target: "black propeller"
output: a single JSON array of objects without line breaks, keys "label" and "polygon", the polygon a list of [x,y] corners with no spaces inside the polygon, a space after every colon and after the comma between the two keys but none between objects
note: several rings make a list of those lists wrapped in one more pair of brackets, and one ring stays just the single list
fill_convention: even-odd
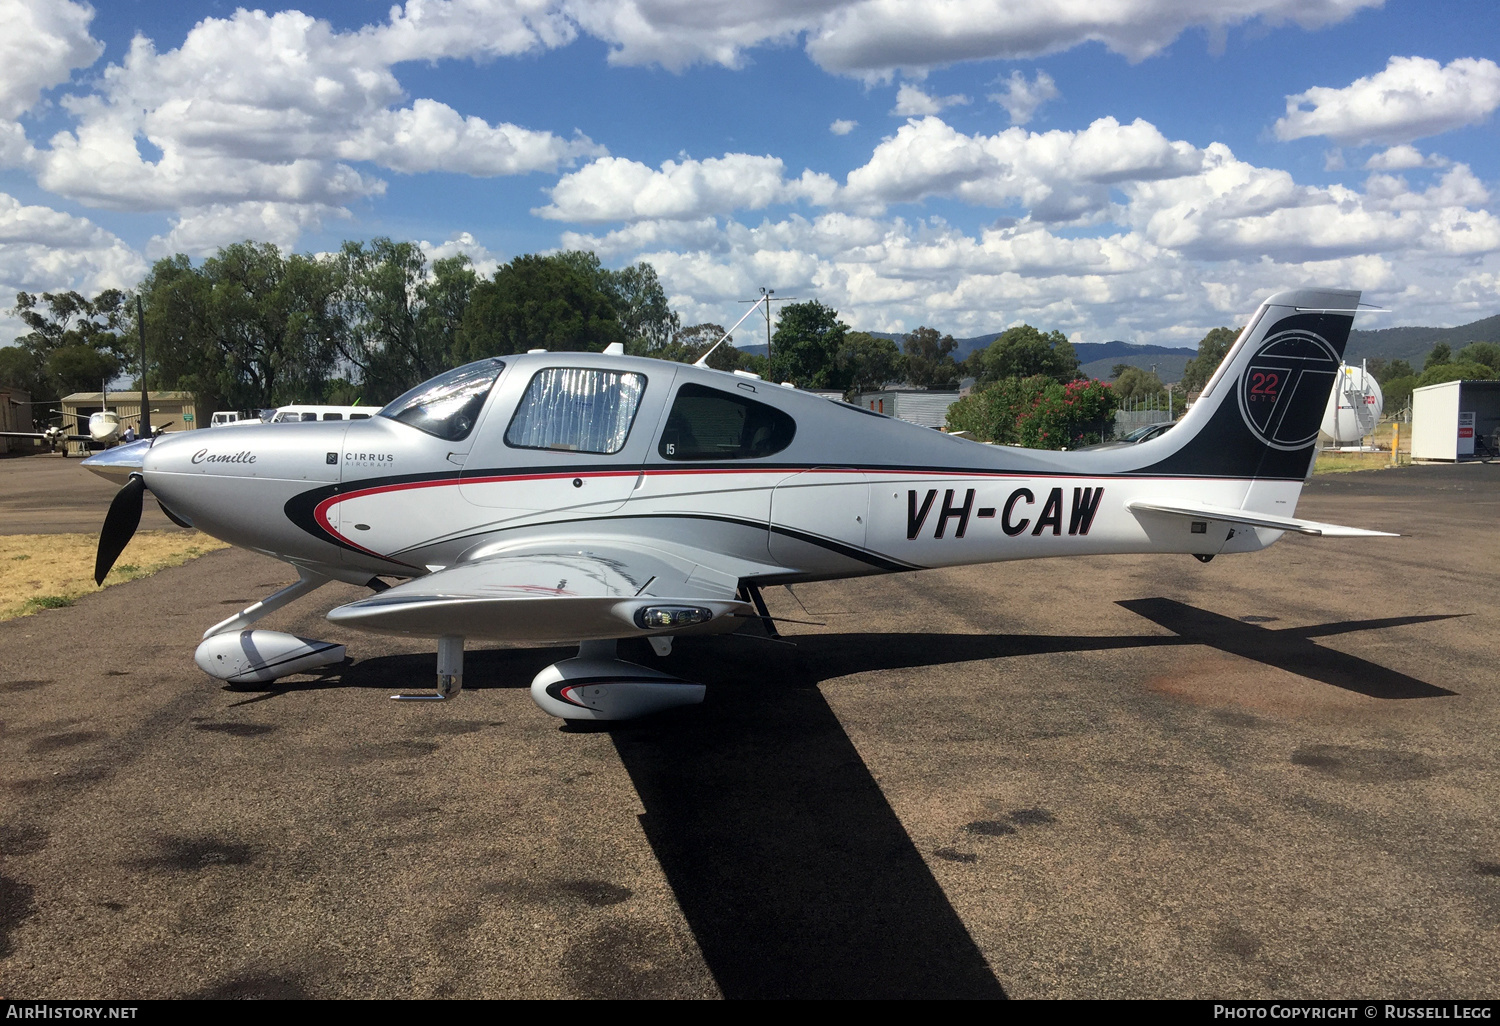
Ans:
[{"label": "black propeller", "polygon": [[103,581],[139,526],[146,487],[143,477],[133,475],[113,499],[101,531],[96,558],[95,576],[96,584],[102,585]]}]

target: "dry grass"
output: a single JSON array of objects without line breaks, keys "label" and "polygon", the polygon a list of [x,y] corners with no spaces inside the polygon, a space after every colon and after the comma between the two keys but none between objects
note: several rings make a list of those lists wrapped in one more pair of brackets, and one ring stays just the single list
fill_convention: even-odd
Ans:
[{"label": "dry grass", "polygon": [[[82,596],[101,590],[92,580],[98,539],[96,534],[51,534],[47,535],[0,535],[0,620],[29,615],[41,609],[68,606]],[[168,567],[177,566],[207,552],[227,547],[226,543],[194,531],[140,531],[134,536],[105,581],[104,587],[146,576]]]},{"label": "dry grass", "polygon": [[[1386,450],[1390,449],[1396,426],[1394,422],[1386,421],[1378,425],[1369,440],[1375,446]],[[1407,423],[1400,423],[1400,448],[1403,456],[1410,456],[1412,425]]]},{"label": "dry grass", "polygon": [[[1319,453],[1314,469],[1314,474],[1341,473],[1359,471],[1387,469],[1391,467],[1391,454],[1387,452],[1362,453],[1356,452],[1334,452],[1327,451]],[[1403,453],[1403,460],[1407,458]]]}]

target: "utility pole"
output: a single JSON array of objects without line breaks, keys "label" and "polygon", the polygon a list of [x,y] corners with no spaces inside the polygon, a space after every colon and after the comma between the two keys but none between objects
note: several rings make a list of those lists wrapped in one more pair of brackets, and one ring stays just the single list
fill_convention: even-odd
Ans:
[{"label": "utility pole", "polygon": [[766,322],[767,354],[768,362],[771,356],[771,302],[786,302],[795,301],[795,297],[774,298],[774,290],[769,290],[764,287],[760,287],[761,296],[756,299],[739,301],[743,303],[764,304],[764,314]]},{"label": "utility pole", "polygon": [[138,437],[151,438],[150,411],[148,396],[146,370],[147,372],[145,327],[142,298],[137,294],[137,306],[140,343],[140,413]]}]

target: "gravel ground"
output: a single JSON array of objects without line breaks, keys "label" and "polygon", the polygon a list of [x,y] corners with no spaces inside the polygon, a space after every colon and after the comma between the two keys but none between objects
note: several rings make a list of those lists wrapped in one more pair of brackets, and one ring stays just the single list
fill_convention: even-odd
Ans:
[{"label": "gravel ground", "polygon": [[[705,705],[606,730],[571,731],[533,706],[526,685],[564,649],[471,651],[464,694],[454,703],[390,703],[392,689],[431,686],[430,646],[334,629],[321,614],[362,591],[333,585],[262,624],[348,643],[353,661],[337,673],[238,692],[203,677],[190,657],[204,627],[293,579],[284,564],[231,549],[0,628],[0,991],[12,997],[656,997],[849,996],[1500,997],[1499,691],[1495,666],[1500,466],[1470,465],[1319,477],[1306,490],[1301,516],[1404,532],[1399,540],[1286,539],[1265,553],[1200,564],[1186,556],[1045,560],[814,585],[768,594],[774,613],[827,623],[789,628],[794,646],[748,637],[683,642],[661,666],[711,685]],[[70,464],[40,488],[37,457],[0,462],[0,522],[21,533],[67,518],[96,528],[113,489]]]}]

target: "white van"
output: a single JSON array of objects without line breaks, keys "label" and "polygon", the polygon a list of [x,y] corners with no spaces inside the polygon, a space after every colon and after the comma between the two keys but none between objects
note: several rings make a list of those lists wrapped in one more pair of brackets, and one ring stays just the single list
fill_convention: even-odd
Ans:
[{"label": "white van", "polygon": [[263,423],[261,411],[253,410],[239,410],[235,411],[214,411],[208,426],[212,428],[234,424],[258,424]]},{"label": "white van", "polygon": [[274,424],[300,422],[350,420],[368,419],[378,411],[378,407],[315,405],[292,405],[278,408],[268,422]]}]

